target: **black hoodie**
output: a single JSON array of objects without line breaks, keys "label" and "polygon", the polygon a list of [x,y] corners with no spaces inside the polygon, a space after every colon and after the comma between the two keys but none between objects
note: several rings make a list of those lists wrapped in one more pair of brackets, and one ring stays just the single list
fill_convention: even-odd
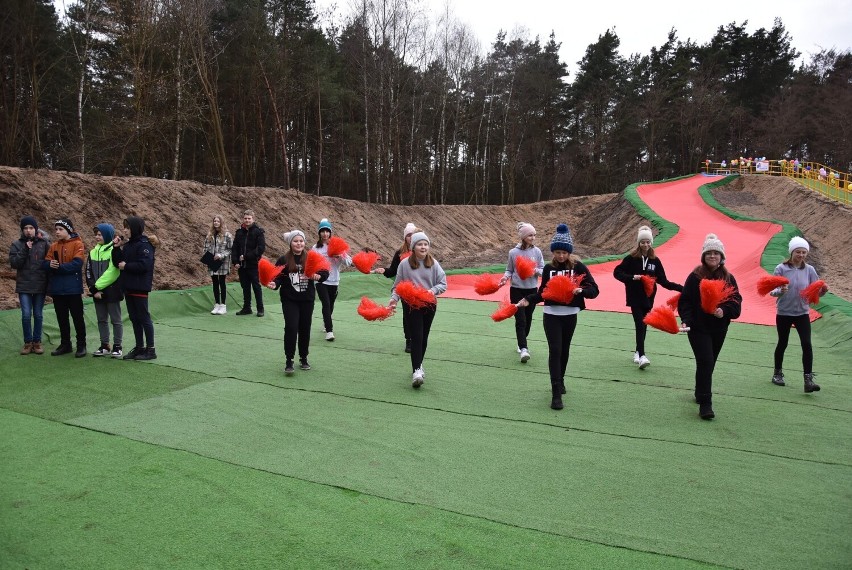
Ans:
[{"label": "black hoodie", "polygon": [[148,292],[152,290],[155,257],[154,247],[143,232],[145,227],[144,220],[138,217],[128,217],[125,221],[126,227],[130,229],[130,239],[119,249],[113,248],[113,263],[117,266],[122,261],[126,263],[120,281],[122,290],[129,293],[138,292]]}]

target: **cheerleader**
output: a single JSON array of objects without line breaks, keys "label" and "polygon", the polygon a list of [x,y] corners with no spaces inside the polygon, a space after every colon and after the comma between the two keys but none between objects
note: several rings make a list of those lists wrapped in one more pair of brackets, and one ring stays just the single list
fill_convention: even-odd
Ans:
[{"label": "cheerleader", "polygon": [[[534,243],[536,236],[536,230],[530,223],[519,222],[517,227],[519,242],[509,253],[506,270],[499,283],[501,288],[507,281],[511,281],[510,292],[510,303],[517,303],[523,298],[535,293],[538,282],[538,277],[542,275],[544,264],[542,252]],[[531,356],[528,349],[527,338],[530,332],[532,323],[532,317],[536,304],[529,304],[522,309],[520,309],[514,314],[518,354],[522,363],[528,362]],[[535,262],[534,273],[526,278],[519,277],[516,267],[516,261],[520,256]]]},{"label": "cheerleader", "polygon": [[331,268],[327,279],[323,282],[316,284],[317,295],[321,302],[326,341],[331,341],[335,339],[333,328],[332,316],[340,279],[340,269],[351,266],[351,257],[346,253],[334,256],[328,256],[328,243],[332,234],[332,225],[328,219],[323,218],[320,222],[318,228],[318,242],[311,248],[324,256],[329,262]]}]

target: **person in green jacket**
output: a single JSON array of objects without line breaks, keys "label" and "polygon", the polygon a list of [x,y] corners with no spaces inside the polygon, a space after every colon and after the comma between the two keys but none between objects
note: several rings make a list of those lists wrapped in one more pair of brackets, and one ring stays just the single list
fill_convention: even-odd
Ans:
[{"label": "person in green jacket", "polygon": [[[115,229],[111,224],[101,223],[94,228],[97,245],[90,251],[86,267],[86,280],[90,295],[94,298],[94,303],[100,337],[100,346],[92,355],[96,357],[109,356],[121,359],[123,330],[121,303],[123,296],[117,282],[120,276],[120,270],[112,263],[112,252],[115,236]],[[112,325],[113,333],[113,343],[110,349],[110,336],[108,318]]]}]

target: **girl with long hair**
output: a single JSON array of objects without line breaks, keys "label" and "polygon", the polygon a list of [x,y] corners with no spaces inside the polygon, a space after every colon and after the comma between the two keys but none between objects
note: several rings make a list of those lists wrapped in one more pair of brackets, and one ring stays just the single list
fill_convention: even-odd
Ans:
[{"label": "girl with long hair", "polygon": [[218,315],[223,315],[227,313],[227,299],[226,280],[231,268],[231,253],[233,245],[233,237],[228,230],[222,216],[216,214],[212,219],[210,227],[204,241],[204,251],[212,255],[213,263],[207,267],[212,281],[214,297],[214,305],[211,314]]},{"label": "girl with long hair", "polygon": [[[510,302],[515,303],[535,292],[544,267],[544,260],[541,250],[534,244],[536,237],[536,230],[531,224],[524,222],[518,222],[517,227],[519,241],[515,247],[510,250],[505,272],[498,285],[502,287],[507,281],[511,281],[510,292]],[[527,338],[530,333],[535,304],[529,304],[522,309],[520,309],[514,314],[518,354],[522,363],[526,363],[531,357],[528,347]],[[535,269],[531,276],[523,278],[518,274],[516,263],[519,258],[525,258],[535,263]]]}]

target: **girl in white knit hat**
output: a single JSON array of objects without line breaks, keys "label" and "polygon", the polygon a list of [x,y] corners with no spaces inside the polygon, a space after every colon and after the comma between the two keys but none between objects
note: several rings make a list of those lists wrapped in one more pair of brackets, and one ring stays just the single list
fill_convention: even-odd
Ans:
[{"label": "girl in white knit hat", "polygon": [[[544,267],[544,260],[541,250],[534,244],[536,237],[536,230],[531,224],[524,222],[518,222],[517,227],[519,242],[509,253],[506,270],[499,283],[501,288],[507,281],[511,281],[510,292],[510,302],[514,304],[535,292]],[[530,333],[535,304],[530,304],[520,309],[514,314],[517,349],[522,363],[526,363],[531,357],[528,347],[527,338]],[[535,262],[535,269],[532,275],[526,278],[519,277],[516,266],[517,259],[522,257]]]},{"label": "girl in white knit hat", "polygon": [[[774,372],[772,378],[772,383],[779,386],[784,386],[783,361],[789,338],[791,327],[795,326],[802,347],[802,362],[804,378],[804,391],[808,393],[819,391],[821,387],[813,381],[813,352],[811,340],[811,328],[808,302],[800,296],[801,291],[820,279],[814,267],[806,262],[810,247],[808,242],[802,237],[796,236],[791,239],[788,246],[789,258],[775,268],[773,275],[786,277],[790,283],[770,292],[771,296],[776,297],[776,327],[778,339],[774,354]],[[820,292],[820,297],[827,292],[828,288],[824,286]]]},{"label": "girl in white knit hat", "polygon": [[[403,233],[403,242],[399,249],[396,251],[388,268],[377,268],[374,272],[385,276],[390,279],[395,279],[397,275],[398,270],[401,260],[408,257],[411,253],[411,239],[413,234],[423,231],[410,221],[404,228]],[[401,301],[403,320],[403,327],[405,342],[405,352],[410,354],[411,350],[410,315],[410,309],[407,304]]]}]

